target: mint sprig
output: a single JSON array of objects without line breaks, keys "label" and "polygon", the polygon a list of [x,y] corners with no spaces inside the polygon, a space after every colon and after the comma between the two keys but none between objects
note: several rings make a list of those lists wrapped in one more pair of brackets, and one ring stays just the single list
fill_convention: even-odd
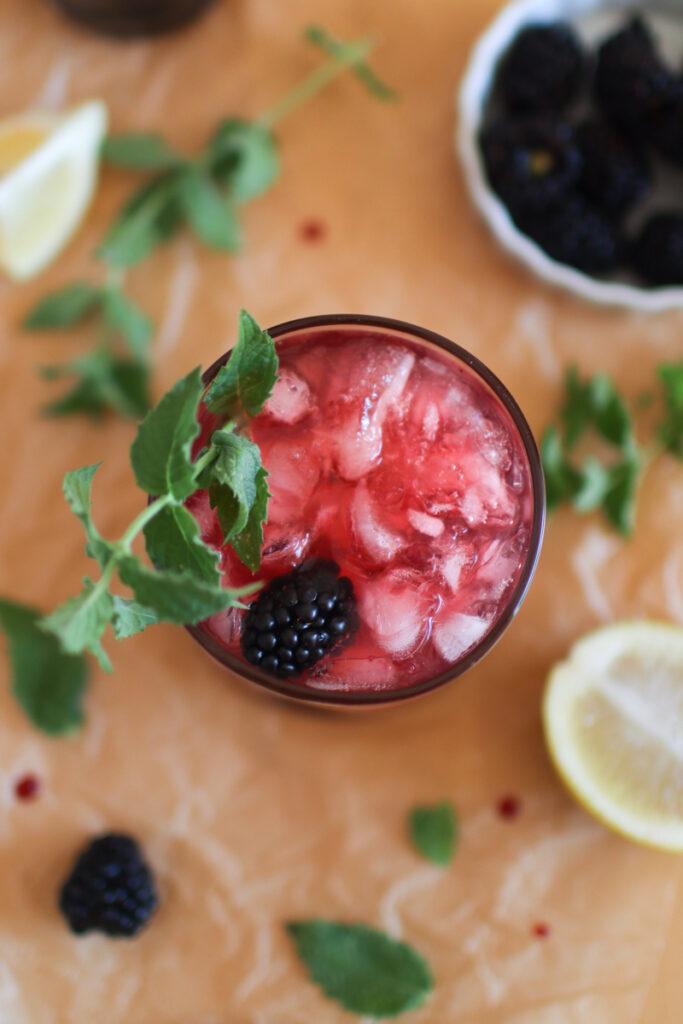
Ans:
[{"label": "mint sprig", "polygon": [[105,266],[109,283],[105,286],[79,280],[41,299],[23,321],[28,330],[69,329],[91,319],[97,331],[94,349],[79,359],[42,368],[45,380],[72,379],[70,388],[43,410],[51,416],[82,414],[97,418],[109,410],[138,420],[149,408],[149,347],[154,328],[150,320],[121,289],[123,273],[149,257],[157,247],[167,243],[183,229],[189,229],[201,244],[233,254],[241,245],[239,207],[269,190],[280,176],[279,146],[272,129],[346,70],[353,70],[373,96],[386,101],[395,95],[374,73],[366,61],[375,44],[372,40],[338,41],[319,26],[310,26],[304,37],[326,53],[329,59],[291,89],[279,102],[253,121],[235,117],[223,119],[211,133],[199,153],[188,155],[178,151],[156,132],[128,133],[107,137],[101,150],[108,164],[150,175],[123,204],[95,251],[96,259]]},{"label": "mint sprig", "polygon": [[557,424],[547,428],[541,441],[541,452],[546,484],[547,504],[550,512],[563,503],[569,504],[578,512],[584,514],[599,510],[623,536],[631,535],[635,527],[637,494],[647,467],[653,458],[664,450],[683,459],[683,364],[663,364],[657,369],[663,413],[657,431],[657,440],[645,448],[636,439],[636,413],[650,408],[652,401],[643,404],[642,394],[629,404],[606,374],[600,374],[583,379],[573,366],[566,373],[564,398]]},{"label": "mint sprig", "polygon": [[[105,540],[94,522],[92,492],[98,463],[66,473],[63,486],[66,501],[83,526],[87,554],[100,568],[99,578],[85,577],[82,590],[44,617],[29,608],[19,612],[11,602],[0,602],[0,624],[8,634],[14,670],[14,689],[36,725],[54,730],[76,724],[75,702],[85,684],[84,652],[91,652],[107,672],[113,667],[101,641],[110,626],[117,639],[127,638],[160,621],[186,625],[195,624],[224,609],[242,604],[240,599],[259,587],[257,583],[238,589],[221,586],[218,552],[202,540],[198,524],[183,502],[199,488],[208,487],[225,539],[253,572],[259,567],[263,523],[267,514],[267,485],[259,448],[236,429],[261,410],[277,378],[277,357],[272,339],[243,311],[239,320],[239,337],[224,373],[232,399],[224,405],[233,417],[214,433],[208,445],[193,462],[191,448],[199,432],[198,413],[204,390],[199,370],[194,369],[171,388],[140,424],[129,455],[137,484],[151,500],[116,541]],[[140,533],[144,534],[148,563],[133,553],[133,543]],[[111,591],[115,578],[132,592],[128,598]],[[52,689],[48,680],[52,671],[59,684]],[[259,359],[248,357],[251,346]]]},{"label": "mint sprig", "polygon": [[347,924],[321,919],[289,922],[286,929],[294,942],[297,953],[312,979],[328,997],[336,1001],[349,1012],[377,1019],[394,1017],[421,1006],[433,989],[434,982],[430,968],[422,956],[408,944],[395,940],[377,929],[361,924]]},{"label": "mint sprig", "polygon": [[151,321],[132,299],[124,293],[120,284],[113,282],[102,286],[95,286],[85,282],[76,282],[46,296],[29,312],[24,321],[24,328],[31,331],[69,330],[86,322],[93,324],[98,334],[98,341],[91,351],[73,360],[41,367],[41,376],[47,380],[71,380],[71,386],[58,398],[43,408],[48,415],[59,416],[81,413],[97,419],[110,409],[128,417],[139,418],[149,409],[149,351],[153,330]]},{"label": "mint sprig", "polygon": [[408,824],[411,839],[416,849],[428,860],[437,865],[444,867],[450,863],[454,854],[458,836],[458,819],[452,803],[447,800],[434,805],[424,805],[413,808],[409,815]]}]

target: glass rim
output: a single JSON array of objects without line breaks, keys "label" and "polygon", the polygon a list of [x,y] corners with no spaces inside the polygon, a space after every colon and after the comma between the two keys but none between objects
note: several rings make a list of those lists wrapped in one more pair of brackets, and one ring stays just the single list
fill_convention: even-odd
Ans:
[{"label": "glass rim", "polygon": [[[227,650],[221,642],[199,624],[185,627],[192,637],[216,660],[239,676],[279,696],[310,705],[353,709],[394,705],[437,690],[461,676],[477,663],[490,651],[510,625],[526,596],[538,564],[544,531],[546,514],[545,485],[539,449],[528,422],[517,401],[496,374],[477,357],[456,343],[432,330],[414,325],[406,321],[371,314],[326,314],[303,317],[283,322],[267,330],[273,339],[302,330],[338,326],[356,326],[388,330],[430,343],[456,357],[485,382],[507,411],[522,441],[528,462],[532,488],[533,511],[530,540],[522,572],[504,607],[487,633],[464,657],[435,676],[411,686],[372,691],[319,690],[275,679],[256,667],[241,661]],[[201,375],[205,387],[230,358],[230,350],[213,362]]]}]

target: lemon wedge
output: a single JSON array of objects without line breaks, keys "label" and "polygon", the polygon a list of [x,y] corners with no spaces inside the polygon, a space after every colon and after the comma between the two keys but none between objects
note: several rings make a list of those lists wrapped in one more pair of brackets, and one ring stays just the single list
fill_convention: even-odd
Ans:
[{"label": "lemon wedge", "polygon": [[0,122],[0,265],[12,279],[24,280],[38,273],[59,253],[75,231],[91,201],[96,186],[100,147],[107,128],[107,109],[101,101],[89,101],[63,116],[37,113],[28,113]]},{"label": "lemon wedge", "polygon": [[604,824],[632,840],[661,849],[683,852],[683,628],[656,622],[626,622],[599,629],[578,641],[565,661],[556,666],[549,676],[544,699],[543,716],[547,745],[561,777],[579,802]]}]

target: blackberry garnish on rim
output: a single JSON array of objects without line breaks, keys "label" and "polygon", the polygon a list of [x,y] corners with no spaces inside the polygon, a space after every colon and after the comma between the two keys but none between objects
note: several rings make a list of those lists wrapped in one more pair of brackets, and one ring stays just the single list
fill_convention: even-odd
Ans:
[{"label": "blackberry garnish on rim", "polygon": [[337,563],[321,559],[310,559],[291,572],[273,579],[252,604],[244,619],[241,638],[242,648],[247,661],[280,678],[294,678],[310,668],[352,636],[359,626],[352,583],[347,577],[340,577]]}]

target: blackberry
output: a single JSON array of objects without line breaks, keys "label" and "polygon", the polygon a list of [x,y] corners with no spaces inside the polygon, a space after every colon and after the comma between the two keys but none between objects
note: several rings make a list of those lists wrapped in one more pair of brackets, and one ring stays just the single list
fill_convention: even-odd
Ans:
[{"label": "blackberry", "polygon": [[613,270],[618,264],[621,253],[620,237],[617,229],[609,219],[592,207],[580,195],[572,195],[559,206],[541,213],[523,214],[515,219],[519,228],[531,238],[554,259],[592,275],[603,274]]},{"label": "blackberry", "polygon": [[520,31],[501,60],[497,69],[495,91],[508,109],[517,113],[539,112],[549,110],[558,111],[567,106],[577,93],[582,79],[585,61],[580,44],[569,24],[558,22],[545,25],[530,25]]},{"label": "blackberry", "polygon": [[683,80],[678,80],[664,103],[651,118],[648,127],[648,137],[652,144],[662,156],[679,166],[683,168]]},{"label": "blackberry", "polygon": [[247,661],[280,678],[294,678],[315,664],[356,631],[358,624],[355,597],[351,580],[339,576],[339,567],[335,562],[318,559],[310,559],[291,572],[272,580],[264,589],[245,615],[241,638],[242,650]]},{"label": "blackberry", "polygon": [[561,202],[577,182],[581,171],[581,159],[572,127],[568,124],[540,116],[512,121],[496,121],[483,130],[481,138],[481,146],[488,177],[492,187],[511,211],[546,209]]},{"label": "blackberry", "polygon": [[644,225],[631,248],[631,265],[644,280],[653,285],[683,285],[683,213],[673,212],[661,212],[651,217]]},{"label": "blackberry", "polygon": [[144,859],[138,844],[132,837],[122,834],[109,833],[96,838],[79,855],[71,872],[62,887],[59,898],[59,908],[66,919],[72,932],[79,935],[92,930],[100,931],[112,937],[133,937],[144,927],[155,910],[158,900],[152,874]]},{"label": "blackberry", "polygon": [[665,106],[675,86],[675,79],[672,73],[661,60],[656,49],[653,37],[640,17],[635,17],[620,31],[606,40],[599,48],[594,87],[596,100],[607,117],[641,137],[647,129],[649,119]]},{"label": "blackberry", "polygon": [[588,119],[577,128],[577,138],[582,157],[582,168],[580,180],[580,187],[584,194],[603,212],[611,216],[619,217],[647,193],[651,184],[651,169],[648,157],[636,148],[612,126],[596,119]]}]

